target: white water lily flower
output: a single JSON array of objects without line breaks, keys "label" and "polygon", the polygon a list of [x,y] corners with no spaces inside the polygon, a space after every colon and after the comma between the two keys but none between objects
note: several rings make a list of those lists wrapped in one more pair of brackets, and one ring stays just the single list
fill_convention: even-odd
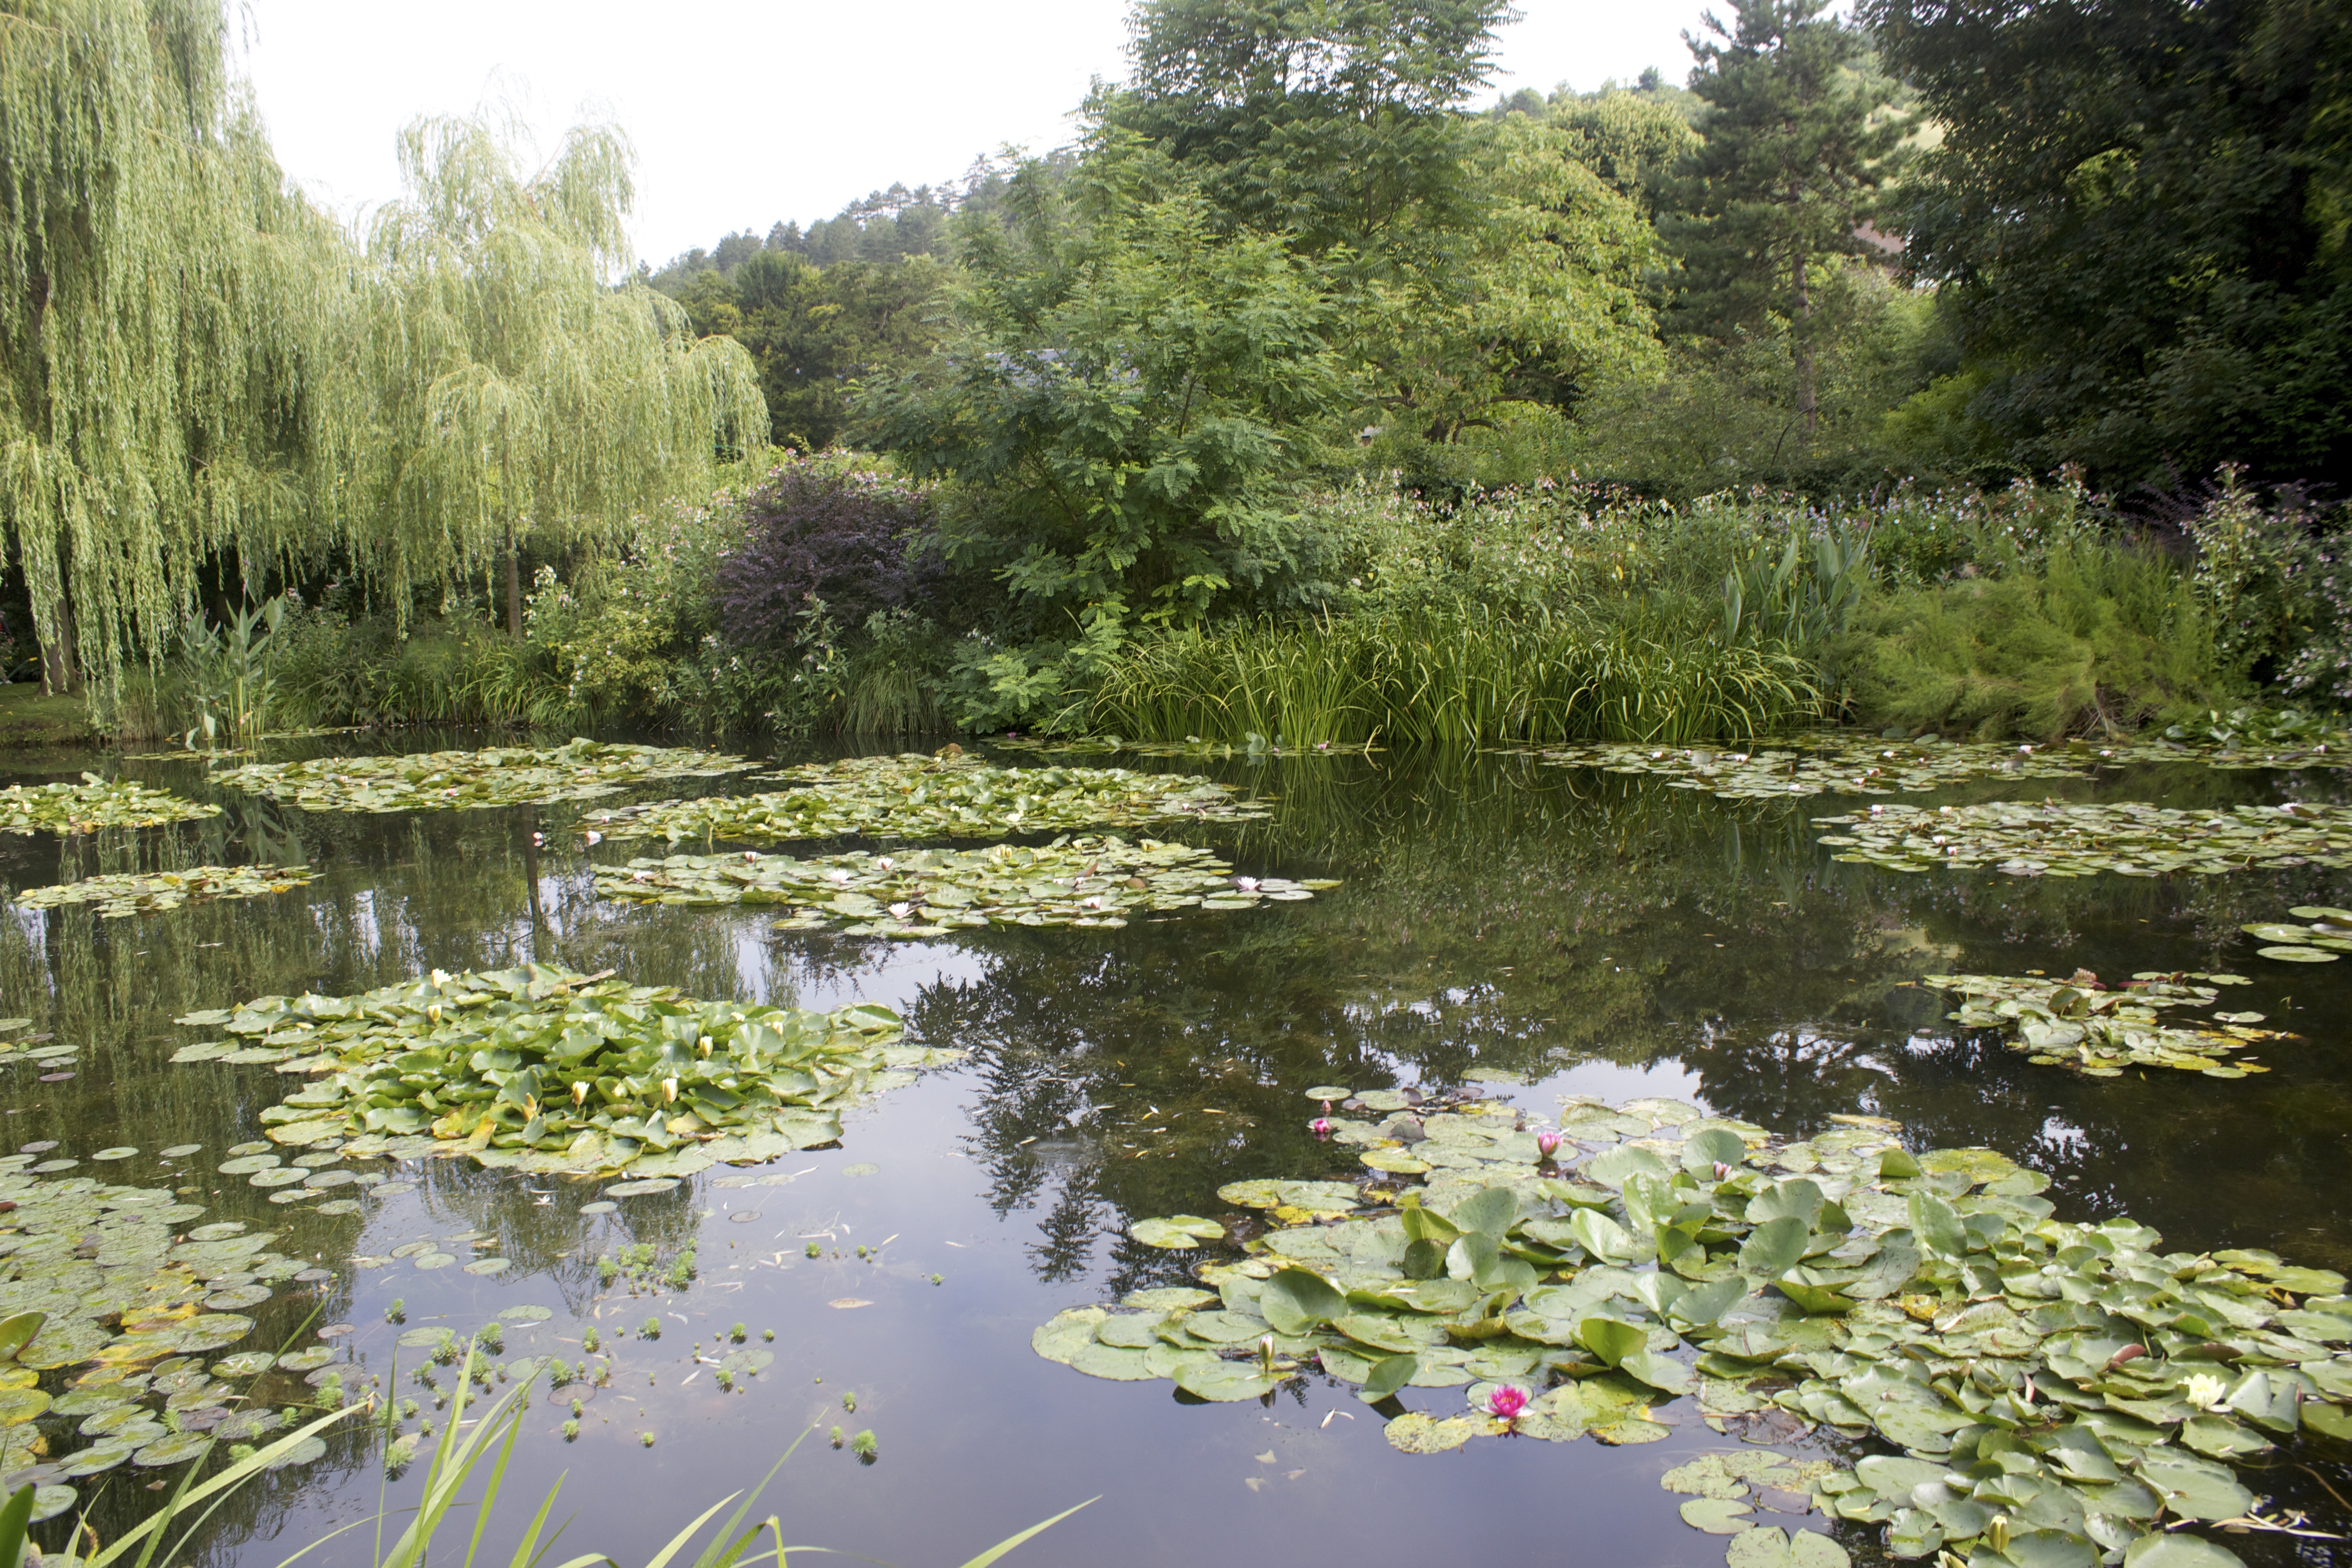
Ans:
[{"label": "white water lily flower", "polygon": [[2189,1401],[2201,1409],[2215,1410],[2222,1408],[2227,1388],[2226,1381],[2216,1375],[2206,1373],[2195,1373],[2189,1378],[2184,1393]]},{"label": "white water lily flower", "polygon": [[755,863],[760,858],[758,852],[747,850],[742,853],[742,858],[747,863]]},{"label": "white water lily flower", "polygon": [[846,883],[851,880],[852,875],[847,869],[836,868],[829,873],[830,879],[837,883]]},{"label": "white water lily flower", "polygon": [[878,868],[887,871],[893,868],[894,861],[888,858],[878,858],[875,863]]},{"label": "white water lily flower", "polygon": [[1244,892],[1251,892],[1258,889],[1261,884],[1257,879],[1246,877],[1236,877],[1234,880],[1238,889]]},{"label": "white water lily flower", "polygon": [[436,986],[446,985],[452,977],[447,972],[436,968],[431,973],[431,980]]},{"label": "white water lily flower", "polygon": [[1092,896],[1083,900],[1084,907],[1090,909],[1099,909],[1104,907],[1105,900],[1100,896]]},{"label": "white water lily flower", "polygon": [[903,920],[910,914],[913,906],[906,902],[898,902],[887,906],[888,912],[895,918]]}]

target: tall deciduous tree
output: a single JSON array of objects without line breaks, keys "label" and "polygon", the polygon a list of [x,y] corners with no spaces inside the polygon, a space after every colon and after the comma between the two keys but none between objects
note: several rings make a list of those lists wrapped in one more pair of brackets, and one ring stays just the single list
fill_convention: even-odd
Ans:
[{"label": "tall deciduous tree", "polygon": [[1310,252],[1343,246],[1376,258],[1401,224],[1454,227],[1467,216],[1459,168],[1473,127],[1458,110],[1492,73],[1496,27],[1516,16],[1505,0],[1141,0],[1130,20],[1132,80],[1101,107],[1112,124],[1150,140],[1171,157],[1199,171],[1205,194],[1231,221],[1263,230],[1287,230]]},{"label": "tall deciduous tree", "polygon": [[159,646],[194,595],[198,564],[232,544],[249,567],[308,538],[333,510],[332,468],[351,454],[362,420],[350,353],[356,296],[350,253],[335,226],[287,185],[226,62],[226,15],[220,0],[6,0],[0,10],[0,533],[23,567],[49,685],[61,689],[87,670],[110,697],[131,648]]},{"label": "tall deciduous tree", "polygon": [[1817,363],[1821,339],[1836,326],[1840,258],[1867,254],[1872,247],[1864,229],[1893,170],[1908,122],[1888,109],[1889,85],[1876,74],[1866,38],[1825,11],[1828,0],[1739,0],[1730,25],[1709,12],[1706,36],[1685,35],[1696,61],[1690,88],[1707,103],[1703,142],[1684,163],[1675,215],[1660,226],[1681,255],[1685,276],[1669,321],[1683,329],[1725,338],[1768,330],[1787,332],[1794,373],[1793,399],[1798,423],[1809,439],[1818,425]]},{"label": "tall deciduous tree", "polygon": [[1910,218],[1910,263],[1955,307],[1969,363],[1940,397],[1959,404],[2011,462],[2037,468],[2080,460],[2104,479],[2123,481],[2242,460],[2273,476],[2352,479],[2352,13],[2338,0],[2141,0],[2020,5],[2005,0],[1868,0],[1863,13],[1943,132]]}]

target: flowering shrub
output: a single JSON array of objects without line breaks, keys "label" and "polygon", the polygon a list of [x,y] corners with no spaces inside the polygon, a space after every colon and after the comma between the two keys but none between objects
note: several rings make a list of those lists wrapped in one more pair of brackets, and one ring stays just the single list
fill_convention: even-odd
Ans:
[{"label": "flowering shrub", "polygon": [[2272,681],[2288,694],[2339,703],[2352,698],[2352,563],[2347,563],[2340,519],[2326,519],[2297,494],[2284,493],[2268,509],[2242,484],[2237,468],[2223,468],[2219,485],[2184,526],[2199,548],[2196,584],[2225,662],[2236,671]]}]

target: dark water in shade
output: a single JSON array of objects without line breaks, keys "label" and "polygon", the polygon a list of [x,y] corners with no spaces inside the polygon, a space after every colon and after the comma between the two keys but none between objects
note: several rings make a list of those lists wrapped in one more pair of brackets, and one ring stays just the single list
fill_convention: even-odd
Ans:
[{"label": "dark water in shade", "polygon": [[[761,1499],[787,1538],[915,1567],[949,1564],[1086,1498],[1101,1500],[1013,1554],[1013,1564],[1237,1562],[1721,1563],[1724,1542],[1684,1527],[1658,1474],[1721,1439],[1686,1415],[1671,1440],[1636,1448],[1492,1441],[1439,1457],[1398,1456],[1345,1384],[1294,1384],[1268,1405],[1180,1404],[1166,1383],[1103,1383],[1034,1356],[1029,1333],[1055,1310],[1185,1279],[1183,1258],[1126,1239],[1131,1218],[1223,1209],[1214,1189],[1239,1177],[1348,1174],[1350,1156],[1310,1137],[1308,1085],[1489,1085],[1547,1116],[1563,1093],[1673,1096],[1798,1137],[1846,1112],[1897,1118],[1916,1146],[1984,1144],[2050,1173],[2061,1218],[2132,1215],[2184,1247],[2269,1247],[2294,1262],[2352,1271],[2350,965],[2292,966],[2259,959],[2238,928],[2305,903],[2352,904],[2352,876],[2315,869],[2158,879],[1898,873],[1831,861],[1807,819],[1847,808],[1835,796],[1757,805],[1512,757],[1369,757],[1216,763],[1204,770],[1279,801],[1270,820],[1185,831],[1252,871],[1345,879],[1312,901],[1099,931],[1007,931],[909,947],[768,930],[762,915],[597,903],[581,849],[569,807],[355,817],[301,814],[227,794],[215,821],[63,847],[51,837],[0,837],[0,882],[15,888],[162,863],[309,860],[326,875],[293,895],[123,921],[9,908],[0,924],[0,1009],[85,1047],[68,1082],[0,1067],[0,1146],[56,1139],[68,1157],[129,1143],[150,1152],[83,1173],[165,1185],[156,1149],[193,1142],[207,1219],[248,1219],[336,1277],[261,1308],[253,1343],[273,1349],[312,1311],[359,1326],[341,1345],[372,1374],[392,1370],[396,1296],[408,1323],[468,1330],[518,1303],[556,1313],[508,1347],[575,1358],[584,1326],[620,1341],[615,1378],[584,1405],[578,1441],[561,1440],[562,1399],[534,1406],[488,1539],[504,1550],[562,1473],[560,1558],[593,1549],[640,1563],[704,1506],[761,1477],[803,1428],[817,1426]],[[423,1162],[421,1189],[338,1217],[286,1206],[212,1169],[292,1084],[264,1068],[169,1064],[178,1013],[280,992],[352,993],[436,968],[499,967],[530,958],[718,997],[896,1006],[918,1040],[971,1055],[849,1115],[843,1144],[581,1215],[598,1186]],[[2272,1073],[2234,1082],[2152,1071],[2100,1082],[2032,1066],[1990,1037],[1956,1035],[1921,973],[2239,972],[2228,1001],[2305,1037],[2255,1052]],[[197,1560],[257,1566],[377,1507],[378,1452],[357,1436],[240,1495],[206,1530]],[[2352,798],[2341,776],[2171,769],[2053,784],[1963,786],[1918,802],[2050,796],[2189,805]],[[618,1245],[693,1241],[700,1280],[656,1299],[601,1287],[594,1259]],[[502,1277],[352,1265],[408,1242],[480,1232],[514,1263]],[[740,1321],[776,1363],[734,1395],[691,1359]],[[2345,1530],[2346,1510],[2294,1470],[2252,1481]],[[98,1522],[118,1531],[156,1500],[115,1471]],[[201,793],[192,764],[124,763],[148,781]],[[834,1426],[877,1435],[876,1463],[825,1445]],[[1459,1390],[1408,1390],[1409,1406],[1452,1414]],[[2340,1456],[2294,1451],[2352,1497]],[[74,757],[14,777],[68,777],[100,759]],[[383,1493],[401,1508],[421,1490],[422,1464]],[[1858,1562],[1875,1556],[1875,1532],[1840,1527]],[[2252,1562],[2289,1560],[2259,1542],[2233,1544]]]}]

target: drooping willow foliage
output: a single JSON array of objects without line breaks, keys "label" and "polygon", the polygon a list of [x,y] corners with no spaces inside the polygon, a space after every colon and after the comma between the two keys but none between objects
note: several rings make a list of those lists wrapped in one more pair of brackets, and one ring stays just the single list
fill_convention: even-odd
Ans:
[{"label": "drooping willow foliage", "polygon": [[766,411],[751,356],[731,337],[696,338],[683,307],[625,275],[631,155],[626,139],[614,127],[575,129],[546,167],[530,173],[515,152],[520,139],[486,116],[420,120],[402,135],[401,165],[411,195],[377,215],[367,247],[372,279],[385,297],[369,314],[383,441],[367,468],[374,540],[347,539],[352,552],[377,568],[401,604],[412,584],[463,570],[531,533],[569,537],[616,531],[651,501],[690,486],[707,475],[716,450],[740,451],[765,439]]},{"label": "drooping willow foliage", "polygon": [[117,692],[126,663],[160,657],[196,595],[199,568],[229,550],[244,575],[337,551],[404,605],[412,585],[477,567],[525,537],[612,531],[653,501],[707,484],[715,457],[766,426],[750,360],[731,340],[696,341],[679,308],[625,276],[623,220],[632,198],[626,140],[609,127],[574,132],[545,167],[530,170],[490,119],[430,119],[410,128],[401,146],[409,197],[381,211],[364,243],[286,182],[229,57],[225,0],[0,0],[0,541],[21,563],[53,686],[87,673],[101,700]]}]

